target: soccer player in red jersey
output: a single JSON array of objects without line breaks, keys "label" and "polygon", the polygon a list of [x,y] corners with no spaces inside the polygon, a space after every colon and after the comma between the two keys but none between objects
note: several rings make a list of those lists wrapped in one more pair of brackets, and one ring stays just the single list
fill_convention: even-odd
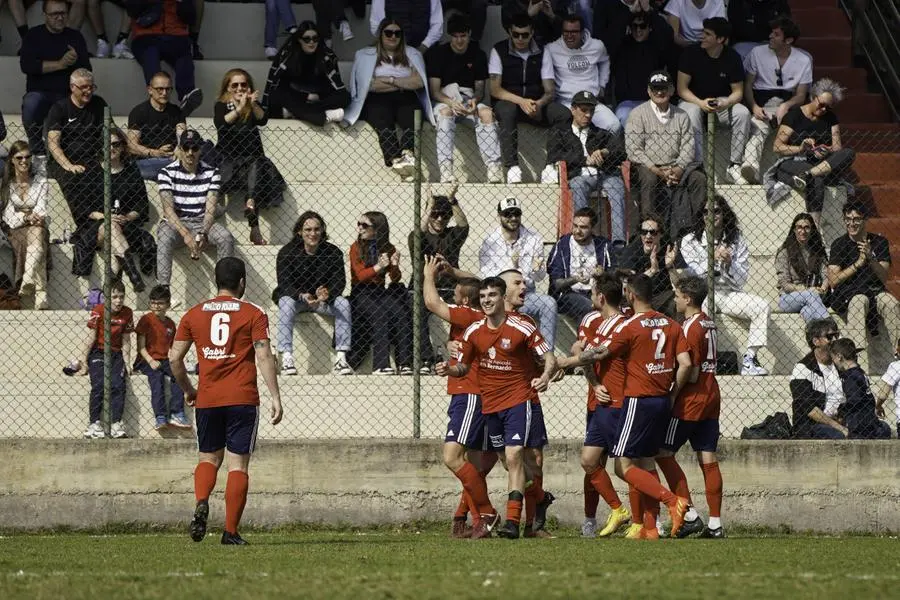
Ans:
[{"label": "soccer player in red jersey", "polygon": [[[463,378],[448,378],[447,388],[451,398],[448,410],[448,424],[443,447],[443,459],[445,464],[463,484],[463,495],[454,517],[451,535],[458,538],[468,537],[479,538],[488,537],[498,518],[488,496],[485,475],[481,470],[481,454],[487,443],[486,421],[482,409],[478,378],[477,362]],[[438,256],[427,256],[423,271],[423,294],[425,307],[433,314],[450,324],[449,341],[460,342],[467,327],[484,318],[484,314],[476,308],[479,304],[478,290],[480,283],[478,279],[463,279],[458,281],[454,290],[454,304],[448,304],[441,298],[435,283],[436,274],[448,264]],[[473,518],[473,530],[466,529],[466,515],[470,512]],[[455,351],[449,362],[450,366],[456,364],[457,356]]]},{"label": "soccer player in red jersey", "polygon": [[716,375],[717,332],[715,323],[701,308],[707,294],[706,282],[700,277],[683,277],[675,285],[675,309],[686,316],[682,325],[691,355],[692,368],[688,381],[675,401],[662,449],[656,460],[674,493],[690,500],[689,488],[684,472],[675,460],[675,455],[688,440],[697,455],[705,481],[706,495],[710,513],[709,525],[705,527],[693,507],[687,512],[679,538],[698,532],[702,538],[725,538],[721,522],[722,478],[717,459],[717,443],[720,435],[719,420],[721,397]]},{"label": "soccer player in red jersey", "polygon": [[626,301],[634,308],[634,314],[615,327],[610,342],[597,348],[586,349],[580,356],[583,364],[610,358],[622,357],[626,361],[625,398],[611,455],[615,457],[616,474],[642,493],[643,517],[644,524],[639,536],[643,539],[655,539],[659,536],[653,509],[654,501],[666,503],[672,519],[672,537],[677,536],[690,505],[688,499],[675,495],[649,473],[663,440],[671,411],[671,398],[676,398],[687,381],[691,368],[690,354],[680,324],[651,308],[652,282],[644,273],[629,277],[625,290]]},{"label": "soccer player in red jersey", "polygon": [[[220,543],[228,545],[247,545],[237,531],[246,502],[249,481],[248,472],[250,456],[255,446],[259,417],[259,396],[256,371],[259,365],[271,396],[270,421],[274,426],[282,420],[282,409],[275,362],[270,346],[267,315],[260,307],[242,300],[246,284],[246,266],[240,259],[229,257],[218,261],[215,268],[215,278],[218,292],[216,296],[191,308],[180,321],[169,357],[175,379],[184,391],[188,404],[196,406],[195,416],[199,451],[199,461],[194,473],[196,505],[190,527],[191,538],[198,542],[204,539],[209,511],[208,500],[216,483],[217,471],[225,460],[228,473],[225,492],[225,526]],[[192,344],[196,344],[200,371],[198,389],[194,388],[186,373],[184,358]]]},{"label": "soccer player in red jersey", "polygon": [[[525,464],[525,448],[542,447],[546,442],[546,432],[540,405],[534,402],[539,392],[546,390],[556,365],[551,349],[534,325],[506,311],[503,297],[506,291],[506,283],[498,277],[491,277],[480,282],[480,303],[486,318],[468,327],[463,336],[463,347],[457,363],[453,366],[443,362],[436,367],[437,374],[458,377],[465,376],[474,360],[478,358],[479,384],[482,395],[482,407],[487,419],[490,444],[497,450],[503,449],[509,474],[509,492],[507,506],[507,522],[496,532],[503,538],[518,538],[526,479]],[[544,356],[544,369],[540,377],[534,377],[534,355]]]}]

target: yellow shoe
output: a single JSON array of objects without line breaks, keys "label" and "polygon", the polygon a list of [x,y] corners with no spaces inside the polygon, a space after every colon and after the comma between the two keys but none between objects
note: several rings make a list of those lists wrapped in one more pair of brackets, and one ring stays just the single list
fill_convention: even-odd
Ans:
[{"label": "yellow shoe", "polygon": [[641,523],[632,523],[628,528],[625,535],[625,539],[631,539],[636,540],[643,539],[642,532],[643,529]]},{"label": "yellow shoe", "polygon": [[631,518],[630,511],[623,505],[611,511],[605,525],[602,530],[597,533],[597,537],[607,537],[618,531],[621,527],[629,522]]}]

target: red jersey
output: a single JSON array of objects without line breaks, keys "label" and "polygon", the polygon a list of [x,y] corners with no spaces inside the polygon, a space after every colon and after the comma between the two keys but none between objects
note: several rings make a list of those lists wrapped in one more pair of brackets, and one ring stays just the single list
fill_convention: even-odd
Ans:
[{"label": "red jersey", "polygon": [[154,313],[148,312],[141,317],[134,330],[143,337],[147,351],[154,360],[164,360],[168,359],[168,352],[175,338],[176,326],[173,320],[167,316],[161,318],[157,317]]},{"label": "red jersey", "polygon": [[705,313],[700,312],[685,320],[682,326],[691,356],[692,365],[699,366],[697,382],[687,383],[676,400],[673,409],[673,416],[684,420],[695,421],[719,418],[721,401],[720,390],[716,379],[717,333],[715,322]]},{"label": "red jersey", "polygon": [[[116,352],[121,352],[124,335],[134,332],[133,312],[131,308],[124,306],[118,312],[111,314],[111,349]],[[98,304],[91,310],[88,321],[87,327],[96,331],[96,336],[93,348],[100,350],[104,349],[104,337],[103,333],[104,319],[104,304]]]},{"label": "red jersey", "polygon": [[[470,307],[451,304],[448,306],[451,325],[449,335],[450,341],[462,341],[463,335],[468,327],[474,323],[484,318],[483,313]],[[480,394],[478,383],[478,364],[474,363],[464,378],[448,377],[447,390],[449,395],[462,394]],[[451,366],[457,364],[458,354],[450,357],[449,363]]]},{"label": "red jersey", "polygon": [[196,345],[200,371],[200,377],[196,406],[202,408],[236,405],[259,405],[254,343],[269,340],[267,315],[260,307],[231,296],[219,296],[192,307],[179,322],[175,340],[192,342]]},{"label": "red jersey", "polygon": [[[597,348],[608,344],[613,331],[618,324],[625,320],[625,316],[619,313],[604,319],[601,313],[594,310],[583,318],[578,330],[578,340],[584,341],[585,349]],[[614,408],[621,408],[623,404],[625,395],[624,391],[626,367],[625,362],[621,357],[615,357],[593,363],[593,368],[598,381],[605,386],[611,397],[611,402],[603,406]],[[592,385],[588,385],[587,411],[594,411],[598,405],[598,401]]]},{"label": "red jersey", "polygon": [[[524,321],[537,329],[537,322],[529,315],[522,313],[517,310],[513,310],[511,311],[507,311],[507,315],[513,315]],[[529,377],[534,378],[540,377],[543,371],[543,364],[537,361],[534,361],[532,370]],[[537,394],[533,400],[533,404],[540,404],[540,399]]]},{"label": "red jersey", "polygon": [[531,386],[531,379],[536,369],[535,358],[551,351],[550,347],[540,334],[536,327],[515,315],[508,314],[498,329],[490,329],[486,318],[471,325],[464,333],[461,362],[471,365],[475,358],[479,358],[479,386],[482,396],[482,409],[485,414],[498,412],[537,398],[537,392]]},{"label": "red jersey", "polygon": [[622,357],[626,363],[625,397],[661,397],[668,396],[675,379],[675,372],[677,364],[676,355],[689,350],[681,326],[671,318],[661,313],[652,310],[647,312],[639,313],[620,322],[613,331],[611,339],[607,345],[612,357]]}]

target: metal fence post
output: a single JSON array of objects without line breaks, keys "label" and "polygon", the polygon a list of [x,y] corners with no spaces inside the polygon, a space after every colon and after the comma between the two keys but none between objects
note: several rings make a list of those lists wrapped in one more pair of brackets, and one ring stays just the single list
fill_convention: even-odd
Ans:
[{"label": "metal fence post", "polygon": [[716,312],[715,303],[715,255],[716,247],[714,230],[715,214],[714,216],[715,194],[715,140],[717,116],[713,113],[707,113],[707,123],[705,151],[705,165],[707,173],[706,182],[707,182],[705,231],[707,242],[707,279],[708,293],[707,298],[708,314],[714,321]]},{"label": "metal fence post", "polygon": [[104,362],[103,371],[103,422],[110,425],[111,382],[112,368],[111,327],[111,295],[112,273],[111,236],[112,209],[111,190],[110,152],[111,111],[108,106],[104,110],[104,116],[102,132],[103,138],[101,163],[103,175],[104,216],[103,228],[104,236],[103,248],[104,274],[103,290],[104,294],[104,310],[103,333],[104,346],[103,351]]},{"label": "metal fence post", "polygon": [[412,280],[413,284],[412,306],[413,334],[413,437],[419,440],[421,433],[421,375],[420,370],[422,365],[421,348],[421,322],[424,308],[422,290],[423,267],[421,218],[422,184],[421,122],[422,114],[420,110],[416,110],[414,114],[414,154],[415,158],[413,218],[413,254],[411,258],[413,266]]}]

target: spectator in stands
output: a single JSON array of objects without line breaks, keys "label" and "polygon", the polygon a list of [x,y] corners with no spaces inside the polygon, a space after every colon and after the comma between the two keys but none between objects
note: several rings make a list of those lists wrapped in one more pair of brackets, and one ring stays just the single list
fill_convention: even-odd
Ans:
[{"label": "spectator in stands", "polygon": [[437,125],[436,144],[441,183],[450,183],[456,180],[453,167],[453,147],[457,120],[469,121],[475,126],[477,143],[487,170],[488,183],[501,183],[503,179],[497,130],[492,109],[484,103],[485,82],[488,77],[487,58],[484,52],[470,41],[471,26],[468,17],[455,13],[450,19],[447,26],[451,41],[431,48],[425,57],[431,97],[436,103],[434,110]]},{"label": "spectator in stands", "polygon": [[[146,289],[137,263],[147,264],[146,258],[138,261],[139,254],[148,252],[155,254],[155,243],[151,234],[143,228],[149,217],[149,201],[146,187],[139,170],[128,151],[128,138],[122,130],[114,127],[110,133],[110,187],[112,210],[111,244],[114,261],[118,263],[114,271],[124,271],[129,278],[136,294]],[[103,199],[99,198],[99,210],[90,214],[100,217],[98,228],[98,245],[102,243]]]},{"label": "spectator in stands", "polygon": [[[355,36],[349,22],[346,17],[346,0],[311,0],[316,19],[316,28],[322,37],[323,44],[330,48],[332,44],[332,26],[341,33],[343,41],[351,41]],[[358,18],[365,18],[365,0],[351,0],[354,12]]]},{"label": "spectator in stands", "polygon": [[264,54],[267,59],[273,59],[279,51],[276,45],[279,30],[279,26],[283,24],[288,34],[292,35],[297,29],[297,23],[291,5],[290,0],[265,0]]},{"label": "spectator in stands", "polygon": [[898,438],[900,438],[900,337],[898,337],[897,342],[895,346],[894,361],[890,363],[881,379],[876,381],[876,415],[883,419],[886,415],[883,406],[891,394],[893,395],[895,406],[895,421],[898,433]]},{"label": "spectator in stands", "polygon": [[840,336],[837,324],[830,318],[809,321],[806,326],[806,339],[811,351],[794,366],[790,381],[793,415],[793,427],[792,436],[796,439],[845,439],[848,435],[848,429],[835,419],[838,409],[845,401],[839,375],[833,363],[829,348],[832,341],[837,340]]},{"label": "spectator in stands", "polygon": [[752,49],[744,60],[746,74],[744,96],[753,116],[750,129],[751,133],[741,171],[743,178],[750,183],[758,183],[760,163],[765,142],[774,126],[781,123],[789,110],[804,103],[812,80],[812,58],[804,51],[793,47],[799,36],[799,28],[786,17],[772,22],[768,45],[759,45]]},{"label": "spectator in stands", "polygon": [[179,137],[186,129],[186,122],[180,107],[169,102],[169,96],[172,89],[172,79],[166,72],[160,72],[152,77],[147,87],[149,99],[135,106],[129,114],[128,121],[128,134],[131,152],[137,158],[136,162],[142,177],[147,180],[155,181],[160,169],[173,161]]},{"label": "spectator in stands", "polygon": [[[195,84],[194,60],[202,57],[196,44],[196,39],[189,29],[192,24],[199,21],[195,6],[191,0],[161,0],[161,4],[153,3],[138,3],[139,10],[132,12],[132,51],[137,61],[142,67],[146,83],[150,84],[154,76],[161,71],[161,62],[166,62],[174,69],[176,90],[180,101],[180,107],[185,118],[189,116],[202,103],[203,93]],[[198,2],[202,7],[202,0]]]},{"label": "spectator in stands", "polygon": [[673,288],[688,266],[683,257],[677,243],[669,238],[665,231],[662,218],[650,214],[644,216],[638,231],[639,235],[625,248],[619,260],[619,267],[638,273],[643,273],[652,279],[653,293],[651,304],[654,309],[676,319],[676,308]]},{"label": "spectator in stands", "polygon": [[[616,40],[627,34],[626,30],[631,20],[633,14],[642,13],[648,15],[648,20],[653,22],[654,29],[656,26],[656,17],[661,14],[650,0],[599,0],[595,3],[592,33],[593,37],[602,40],[612,55],[611,47]],[[672,43],[673,32],[667,22],[664,29],[667,33],[668,43]],[[615,60],[612,61],[615,67]]]},{"label": "spectator in stands", "polygon": [[[704,204],[706,189],[705,176],[695,158],[694,136],[688,115],[680,108],[671,103],[674,87],[671,77],[664,71],[657,71],[651,74],[647,84],[648,101],[631,111],[626,123],[625,136],[626,154],[631,162],[634,178],[631,183],[638,187],[641,215],[660,214],[673,238],[678,239],[684,229],[692,228],[697,214]],[[672,210],[677,199],[679,211]]]},{"label": "spectator in stands", "polygon": [[813,83],[810,93],[810,101],[800,106],[794,106],[785,115],[778,129],[772,150],[783,157],[767,175],[766,179],[773,178],[792,187],[806,196],[806,212],[810,213],[819,226],[824,203],[826,185],[834,185],[847,173],[855,158],[855,151],[842,146],[839,121],[833,107],[843,99],[844,89],[831,79],[823,78]]},{"label": "spectator in stands", "polygon": [[800,313],[806,322],[828,317],[828,310],[824,303],[824,297],[830,288],[826,275],[826,268],[828,261],[825,245],[812,216],[806,213],[800,213],[794,218],[786,239],[775,255],[775,264],[779,294],[779,310],[788,313]]},{"label": "spectator in stands", "polygon": [[561,236],[550,252],[548,260],[549,290],[557,304],[559,312],[569,316],[577,326],[585,315],[592,310],[591,293],[591,285],[592,277],[615,266],[611,251],[611,244],[605,237],[593,234],[597,221],[597,216],[591,208],[585,207],[575,211],[573,218],[571,233]]},{"label": "spectator in stands", "polygon": [[681,48],[703,44],[703,30],[707,28],[706,20],[716,18],[727,22],[725,4],[723,0],[671,0],[664,6],[668,21],[673,30],[675,44]]},{"label": "spectator in stands", "polygon": [[[769,373],[760,364],[757,356],[759,349],[767,345],[770,314],[769,302],[759,296],[742,291],[749,279],[750,265],[750,251],[742,235],[736,215],[722,196],[716,194],[714,204],[714,222],[715,264],[714,268],[716,308],[717,312],[739,319],[751,321],[746,349],[742,361],[741,374],[747,376],[763,376]],[[691,272],[695,275],[705,277],[707,273],[707,249],[709,242],[706,233],[706,208],[698,217],[693,232],[683,237],[680,244],[682,255]]]},{"label": "spectator in stands", "polygon": [[514,197],[508,197],[498,202],[497,209],[500,226],[485,239],[479,250],[479,265],[481,278],[491,277],[512,269],[521,272],[526,286],[525,302],[520,310],[537,320],[542,335],[552,347],[555,341],[557,321],[557,304],[551,296],[536,292],[536,284],[546,276],[545,261],[543,252],[544,240],[538,233],[522,225],[522,202]]},{"label": "spectator in stands", "polygon": [[[611,72],[610,59],[604,44],[600,40],[592,38],[589,31],[585,31],[581,17],[570,15],[562,19],[562,36],[546,46],[544,52],[552,69],[555,87],[555,103],[548,106],[548,118],[552,124],[569,122],[571,118],[570,108],[574,97],[578,92],[589,91],[602,102],[606,96],[606,90]],[[592,121],[597,127],[616,133],[622,128],[612,109],[599,102],[593,113]]]},{"label": "spectator in stands", "polygon": [[403,30],[406,45],[417,50],[423,54],[430,48],[441,40],[444,22],[442,5],[440,0],[372,0],[370,12],[370,30],[373,36],[379,37],[382,32],[384,19],[389,19]]},{"label": "spectator in stands", "polygon": [[302,21],[273,59],[269,72],[261,104],[265,107],[270,118],[281,118],[285,111],[298,120],[305,121],[317,126],[323,126],[327,123],[339,123],[344,117],[344,110],[350,102],[350,94],[341,78],[338,59],[332,50],[322,43],[319,32],[312,21]]},{"label": "spectator in stands", "polygon": [[519,165],[518,148],[518,122],[522,121],[537,125],[548,124],[549,110],[554,94],[553,70],[549,55],[542,52],[537,42],[533,39],[534,27],[527,14],[519,14],[508,24],[508,39],[498,42],[491,51],[488,68],[491,94],[495,114],[500,126],[500,140],[503,165],[506,169],[507,183],[512,184],[522,183],[522,172]]},{"label": "spectator in stands", "polygon": [[[350,246],[351,293],[350,297],[353,319],[353,343],[349,357],[350,367],[357,368],[371,345],[372,351],[373,374],[380,375],[412,375],[412,323],[405,289],[401,282],[400,254],[390,241],[388,220],[382,212],[370,211],[360,215],[357,223],[358,239]],[[390,366],[390,348],[393,347],[397,371]],[[385,288],[387,278],[391,283]]]},{"label": "spectator in stands", "polygon": [[[727,45],[731,34],[731,26],[724,17],[715,17],[703,21],[702,38],[699,45],[687,47],[681,55],[677,79],[677,92],[681,99],[679,106],[684,109],[691,121],[695,136],[695,151],[698,161],[704,162],[703,150],[707,127],[707,115],[714,115],[719,124],[729,125],[732,129],[731,136],[730,164],[726,171],[727,180],[738,185],[747,185],[740,172],[749,133],[751,116],[749,110],[741,103],[743,96],[744,71],[740,57]],[[705,0],[708,4],[714,0]],[[687,4],[692,0],[684,0]]]},{"label": "spectator in stands", "polygon": [[[621,18],[613,22],[607,48],[611,57],[615,96],[617,103],[615,114],[623,130],[630,112],[637,106],[646,101],[646,83],[653,72],[664,70],[667,60],[667,53],[671,45],[672,31],[667,22],[657,12],[631,12],[625,9]],[[614,6],[625,6],[617,2]]]},{"label": "spectator in stands", "polygon": [[532,37],[536,44],[541,47],[559,37],[561,25],[561,15],[557,11],[557,3],[552,0],[503,0],[501,11],[501,23],[504,30],[509,31],[515,22],[522,23],[528,22],[532,24]]},{"label": "spectator in stands", "polygon": [[94,54],[97,58],[108,58],[111,54],[115,58],[133,59],[134,57],[127,44],[130,33],[131,19],[126,11],[122,11],[120,17],[120,25],[115,42],[111,49],[109,40],[106,34],[104,19],[101,9],[101,0],[74,0],[70,3],[71,7],[68,19],[68,27],[77,31],[81,30],[84,22],[85,12],[96,37],[96,50]]},{"label": "spectator in stands", "polygon": [[420,52],[405,42],[403,30],[397,20],[384,18],[379,25],[374,46],[357,51],[353,65],[350,84],[351,103],[345,112],[345,120],[352,125],[362,116],[376,131],[385,164],[406,180],[411,180],[415,167],[413,151],[414,112],[418,107],[422,109],[428,122],[435,125],[429,91],[425,84],[427,77],[424,60]]},{"label": "spectator in stands", "polygon": [[[170,286],[173,252],[177,246],[188,246],[192,259],[198,259],[203,249],[211,243],[217,249],[217,260],[234,255],[235,238],[223,225],[215,222],[220,184],[220,170],[201,161],[199,155],[204,142],[198,131],[189,129],[181,136],[176,161],[161,170],[158,177],[158,187],[163,216],[157,231],[157,280],[160,285]],[[173,299],[173,307],[179,303]]]},{"label": "spectator in stands", "polygon": [[787,0],[729,0],[727,10],[727,17],[733,28],[733,34],[731,42],[735,51],[744,59],[752,49],[771,40],[770,33],[770,24],[777,20],[790,19],[791,13]]},{"label": "spectator in stands", "polygon": [[547,138],[547,158],[548,164],[542,177],[542,183],[554,183],[558,182],[557,163],[562,162],[566,163],[566,172],[575,210],[589,207],[591,195],[601,190],[601,211],[604,195],[609,202],[611,215],[611,237],[613,242],[624,246],[626,238],[625,223],[625,188],[621,173],[621,165],[625,158],[622,136],[616,131],[598,128],[591,120],[599,101],[591,91],[580,91],[573,97],[570,112],[572,121],[556,123]]},{"label": "spectator in stands", "polygon": [[[832,309],[847,320],[848,338],[859,340],[862,345],[866,339],[866,333],[877,334],[879,318],[883,319],[890,336],[900,332],[900,302],[885,287],[891,267],[891,259],[889,243],[885,237],[874,233],[867,232],[866,225],[867,212],[865,207],[857,201],[848,201],[842,209],[847,234],[836,239],[831,246],[827,275],[833,291],[830,305]],[[868,368],[867,353],[863,358],[864,366]]]},{"label": "spectator in stands", "polygon": [[[48,0],[43,3],[44,24],[31,28],[23,38],[20,54],[20,68],[26,76],[26,91],[22,101],[22,120],[33,154],[42,156],[46,154],[42,135],[44,122],[52,106],[70,93],[70,77],[75,70],[84,69],[90,71],[91,66],[85,40],[80,32],[66,27],[68,4],[61,0]],[[44,166],[36,161],[35,166]]]},{"label": "spectator in stands", "polygon": [[[470,38],[473,43],[478,47],[483,35],[487,18],[487,10],[488,0],[442,0],[443,11],[445,15],[460,14],[466,16],[471,23]],[[446,32],[452,35],[451,31]]]},{"label": "spectator in stands", "polygon": [[49,253],[47,242],[47,225],[49,184],[44,176],[36,172],[33,163],[33,154],[27,141],[16,141],[11,145],[8,159],[4,165],[2,181],[0,185],[0,228],[8,239],[13,252],[14,283],[18,286],[18,293],[23,296],[33,296],[35,310],[44,310],[48,308],[46,285],[47,281],[46,259]]},{"label": "spectator in stands", "polygon": [[890,439],[890,426],[876,416],[876,400],[871,388],[868,377],[857,361],[858,351],[853,341],[848,338],[841,338],[830,343],[830,349],[832,360],[840,374],[845,401],[842,409],[849,439]]},{"label": "spectator in stands", "polygon": [[277,348],[281,355],[283,375],[297,375],[293,352],[293,340],[294,322],[297,312],[314,312],[334,319],[334,344],[336,352],[332,373],[336,375],[353,375],[353,370],[348,364],[347,355],[351,348],[351,313],[349,301],[341,295],[346,285],[343,252],[328,240],[325,221],[317,212],[306,211],[300,215],[294,226],[294,238],[279,250],[276,261],[277,286],[272,295],[272,300],[278,305]]}]

